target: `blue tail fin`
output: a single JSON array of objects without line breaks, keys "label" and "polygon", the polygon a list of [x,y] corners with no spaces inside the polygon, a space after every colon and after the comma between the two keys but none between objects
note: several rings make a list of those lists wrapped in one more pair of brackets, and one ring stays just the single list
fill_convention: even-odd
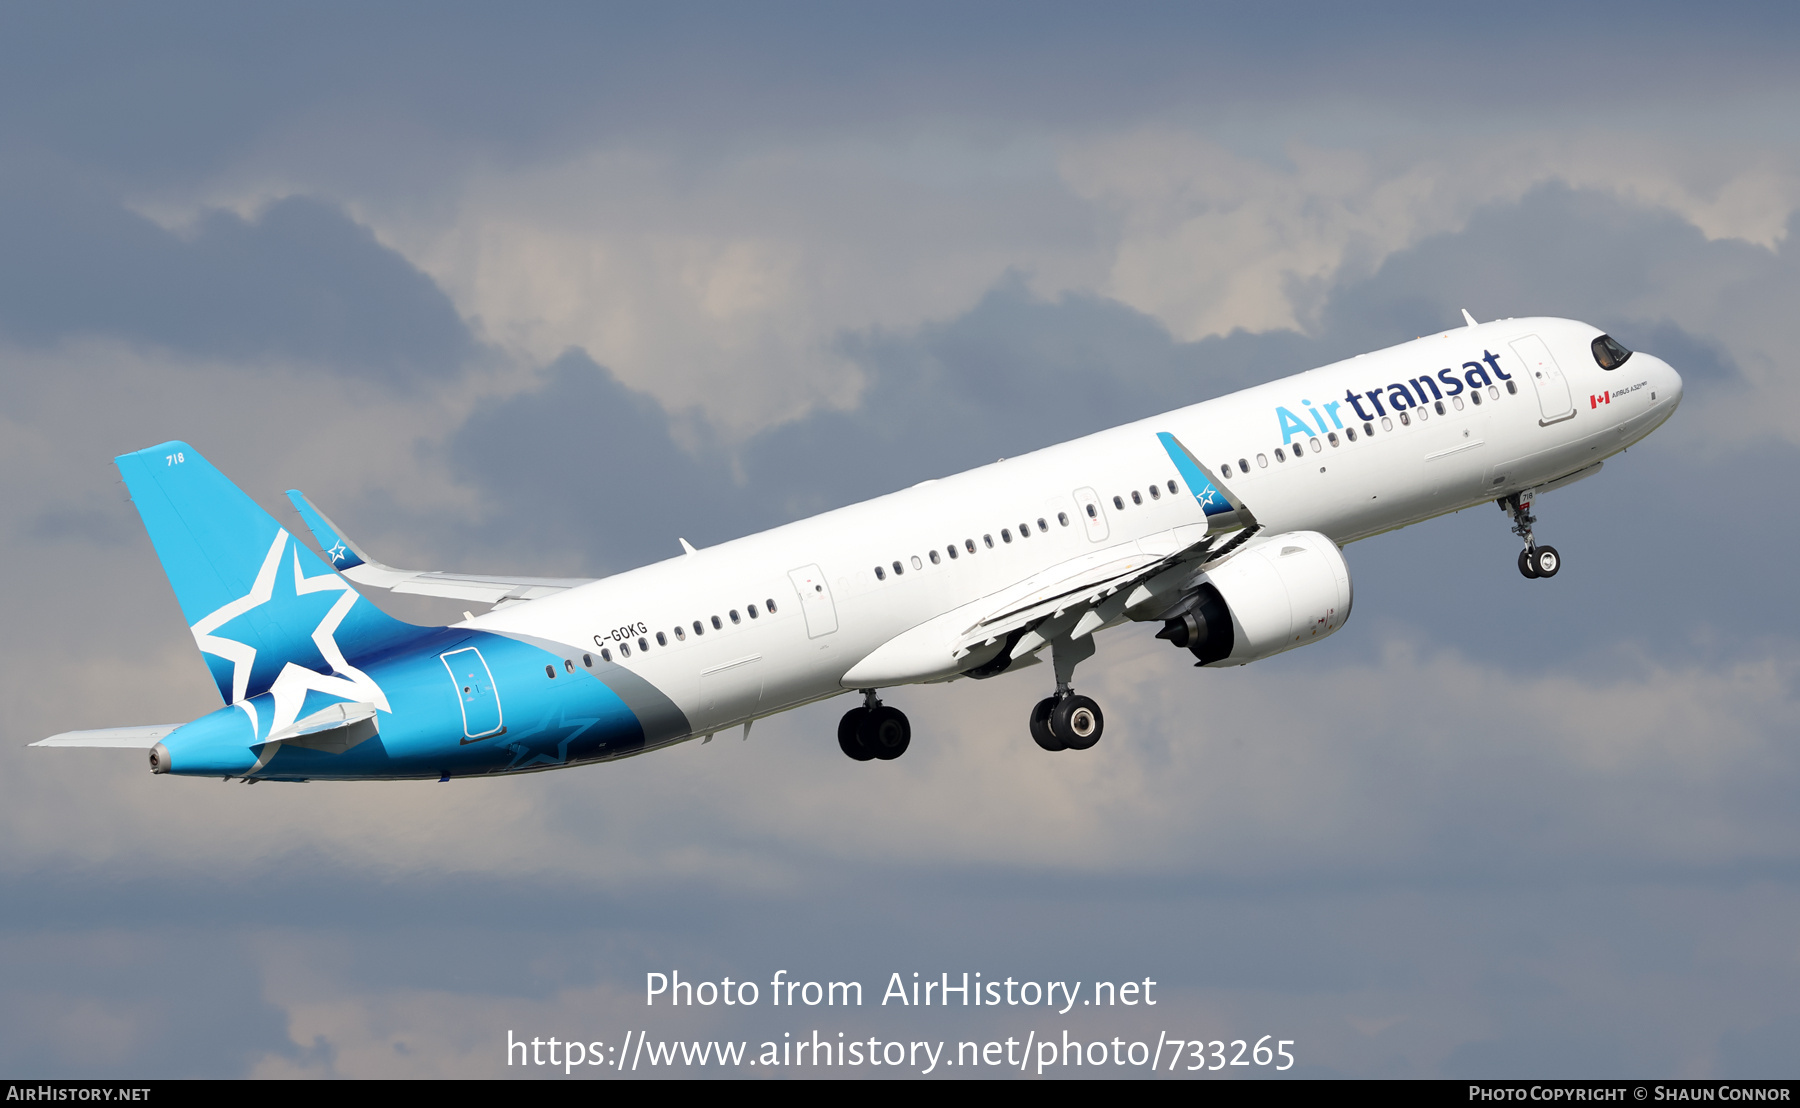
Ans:
[{"label": "blue tail fin", "polygon": [[418,630],[379,611],[188,444],[176,441],[121,456],[115,459],[190,627],[225,702],[232,705],[266,692],[289,663],[323,674],[351,670],[355,660],[386,649],[416,634]]}]

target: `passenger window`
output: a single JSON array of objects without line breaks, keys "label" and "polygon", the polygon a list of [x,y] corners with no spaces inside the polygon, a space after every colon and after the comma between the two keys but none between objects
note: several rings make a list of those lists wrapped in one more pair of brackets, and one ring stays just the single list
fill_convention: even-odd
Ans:
[{"label": "passenger window", "polygon": [[555,675],[553,665],[546,665],[546,674],[548,679],[554,679]]},{"label": "passenger window", "polygon": [[1091,503],[1084,506],[1087,516],[1091,519],[1098,519],[1098,514],[1097,507]]},{"label": "passenger window", "polygon": [[972,538],[965,540],[965,548],[970,554],[974,554],[977,550],[975,542]]},{"label": "passenger window", "polygon": [[1268,464],[1267,455],[1260,453],[1256,456],[1259,469],[1260,468],[1266,468]]},{"label": "passenger window", "polygon": [[1506,387],[1509,394],[1516,395],[1517,391],[1516,381],[1511,380],[1506,381]]},{"label": "passenger window", "polygon": [[1470,391],[1470,398],[1472,403],[1478,406],[1482,403],[1482,398],[1479,389],[1475,389]]},{"label": "passenger window", "polygon": [[1340,442],[1338,436],[1335,432],[1330,432],[1327,437],[1330,444],[1334,448],[1340,445]]},{"label": "passenger window", "polygon": [[936,550],[932,549],[929,553],[929,559],[933,565],[940,564],[941,560],[940,556]]},{"label": "passenger window", "polygon": [[878,580],[885,580],[886,575],[884,569],[878,565],[874,570],[876,576]]},{"label": "passenger window", "polygon": [[1375,434],[1375,431],[1373,423],[1365,422],[1364,429],[1366,436],[1371,437]]},{"label": "passenger window", "polygon": [[1176,481],[1172,479],[1166,482],[1168,490],[1171,494],[1178,494],[1179,488]]},{"label": "passenger window", "polygon": [[1002,541],[1009,544],[1012,542],[1012,535],[1010,529],[1006,528],[1003,528],[1001,533]]},{"label": "passenger window", "polygon": [[604,662],[610,663],[613,659],[609,648],[602,648],[601,653],[601,657]]},{"label": "passenger window", "polygon": [[756,605],[754,603],[747,605],[747,613],[751,619],[755,619],[759,617],[759,611]]},{"label": "passenger window", "polygon": [[592,655],[584,653],[583,658],[583,663],[585,667],[592,668]]},{"label": "passenger window", "polygon": [[891,563],[893,572],[896,577],[903,575],[904,568],[901,562],[897,560]]},{"label": "passenger window", "polygon": [[572,659],[565,659],[564,665],[565,667],[565,671],[571,674],[574,672],[574,664]]},{"label": "passenger window", "polygon": [[1463,401],[1460,396],[1451,397],[1451,403],[1455,410],[1462,411],[1465,406]]},{"label": "passenger window", "polygon": [[[777,611],[776,603],[772,598],[765,601],[765,608],[769,614],[775,614]],[[820,588],[822,592],[822,586],[815,586]]]},{"label": "passenger window", "polygon": [[741,622],[741,618],[738,610],[733,609],[728,612],[729,618],[733,624],[737,624]]},{"label": "passenger window", "polygon": [[1429,410],[1422,406],[1416,410],[1416,414],[1419,421],[1423,422],[1429,419]]},{"label": "passenger window", "polygon": [[1296,442],[1291,445],[1292,454],[1296,457],[1301,457],[1304,453],[1302,443]]},{"label": "passenger window", "polygon": [[1067,514],[1059,511],[1058,516],[1059,524],[1064,527],[1069,526],[1069,520]]},{"label": "passenger window", "polygon": [[686,636],[686,632],[681,626],[677,625],[674,629],[674,633],[678,641],[685,641]]},{"label": "passenger window", "polygon": [[639,646],[640,652],[647,652],[649,647],[648,639],[644,637],[640,637],[637,641]]},{"label": "passenger window", "polygon": [[694,632],[698,637],[704,634],[704,627],[701,621],[695,620],[692,625]]},{"label": "passenger window", "polygon": [[1019,529],[1020,538],[1028,537],[1031,533],[1030,523],[1026,522],[1021,522]]},{"label": "passenger window", "polygon": [[630,645],[627,643],[621,643],[621,657],[628,658],[631,654]]},{"label": "passenger window", "polygon": [[1037,527],[1040,532],[1047,532],[1048,529],[1046,520],[1041,517],[1037,521]]},{"label": "passenger window", "polygon": [[1380,421],[1383,430],[1391,432],[1393,429],[1393,425],[1392,421],[1389,417],[1383,416]]},{"label": "passenger window", "polygon": [[1153,484],[1148,490],[1153,500],[1157,500],[1160,499],[1161,493],[1159,486]]},{"label": "passenger window", "polygon": [[1119,496],[1115,495],[1112,499],[1116,510],[1123,510],[1123,499]]},{"label": "passenger window", "polygon": [[1275,448],[1274,453],[1275,459],[1277,463],[1285,462],[1286,458],[1282,448]]},{"label": "passenger window", "polygon": [[1347,427],[1345,430],[1345,434],[1349,442],[1355,442],[1357,438],[1355,429],[1352,427]]},{"label": "passenger window", "polygon": [[914,570],[922,570],[923,563],[919,556],[915,555],[910,558],[911,565]]},{"label": "passenger window", "polygon": [[668,643],[667,637],[664,632],[659,631],[655,635],[658,647],[666,647]]},{"label": "passenger window", "polygon": [[1132,501],[1134,505],[1141,506],[1143,502],[1141,495],[1138,491],[1134,490],[1131,494]]},{"label": "passenger window", "polygon": [[1399,412],[1399,420],[1402,426],[1409,426],[1411,422],[1409,415],[1404,411]]},{"label": "passenger window", "polygon": [[1238,461],[1238,468],[1241,473],[1246,473],[1249,467],[1249,463],[1247,459],[1241,457]]},{"label": "passenger window", "polygon": [[951,559],[954,560],[959,556],[957,547],[953,544],[946,547],[946,552]]},{"label": "passenger window", "polygon": [[714,615],[709,618],[713,629],[722,629],[722,622],[719,616]]},{"label": "passenger window", "polygon": [[1491,399],[1497,400],[1499,395],[1499,391],[1497,386],[1490,385],[1488,388],[1488,392]]},{"label": "passenger window", "polygon": [[983,534],[983,542],[986,547],[990,549],[994,548],[994,542],[991,534]]}]

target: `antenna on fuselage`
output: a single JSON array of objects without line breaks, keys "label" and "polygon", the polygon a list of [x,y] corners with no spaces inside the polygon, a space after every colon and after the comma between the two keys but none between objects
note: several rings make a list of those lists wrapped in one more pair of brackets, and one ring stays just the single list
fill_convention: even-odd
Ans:
[{"label": "antenna on fuselage", "polygon": [[1478,326],[1478,323],[1466,308],[1461,310],[1467,326],[1471,328]]}]

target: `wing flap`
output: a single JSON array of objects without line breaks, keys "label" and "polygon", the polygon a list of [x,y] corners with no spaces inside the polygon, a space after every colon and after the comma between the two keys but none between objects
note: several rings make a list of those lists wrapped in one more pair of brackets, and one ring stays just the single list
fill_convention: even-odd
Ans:
[{"label": "wing flap", "polygon": [[1222,535],[1207,536],[1207,525],[1185,525],[1133,543],[1101,551],[1048,570],[1001,594],[1001,602],[963,631],[956,648],[960,654],[1043,620],[1093,606],[1176,566],[1204,561]]}]

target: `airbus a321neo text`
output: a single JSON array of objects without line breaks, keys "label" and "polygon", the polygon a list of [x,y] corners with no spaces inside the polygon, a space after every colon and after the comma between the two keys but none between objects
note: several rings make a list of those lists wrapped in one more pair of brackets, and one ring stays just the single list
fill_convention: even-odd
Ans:
[{"label": "airbus a321neo text", "polygon": [[[287,493],[323,556],[291,533],[184,442],[167,442],[116,460],[224,705],[188,723],[70,732],[33,745],[145,748],[154,773],[256,780],[441,778],[542,770],[635,755],[851,691],[858,697],[837,728],[840,749],[853,760],[895,759],[909,748],[909,720],[881,691],[964,678],[985,679],[1050,661],[1028,733],[1045,751],[1084,750],[1102,738],[1104,715],[1073,681],[1101,630],[1132,621],[1209,667],[1237,666],[1327,638],[1350,616],[1353,586],[1341,548],[1352,541],[1489,501],[1498,502],[1522,543],[1516,566],[1526,578],[1554,578],[1561,559],[1533,533],[1535,497],[1588,476],[1668,419],[1682,398],[1682,380],[1668,364],[1571,319],[1473,320],[1467,325],[727,542],[603,579],[525,578],[397,569],[373,560],[297,490]],[[453,626],[421,627],[387,616],[357,591],[371,587],[493,605]]]}]

